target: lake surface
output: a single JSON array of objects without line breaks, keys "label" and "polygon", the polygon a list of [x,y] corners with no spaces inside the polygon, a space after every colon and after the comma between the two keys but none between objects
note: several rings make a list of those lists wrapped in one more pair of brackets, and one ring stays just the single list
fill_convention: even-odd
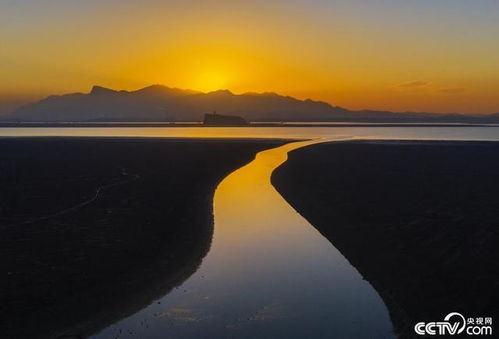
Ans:
[{"label": "lake surface", "polygon": [[254,138],[315,139],[311,141],[295,142],[259,153],[255,160],[226,177],[217,188],[214,199],[214,234],[211,248],[198,270],[180,286],[140,311],[104,329],[92,338],[207,338],[268,338],[285,337],[389,338],[394,336],[387,309],[377,293],[348,262],[337,249],[316,231],[314,227],[293,210],[271,185],[270,178],[272,171],[287,159],[287,151],[325,140],[360,139],[463,140],[478,140],[499,141],[499,128],[495,127],[249,127],[230,128],[216,127],[177,127],[23,128],[0,128],[0,136],[151,137]]},{"label": "lake surface", "polygon": [[313,138],[346,137],[370,139],[436,139],[459,140],[499,140],[499,127],[414,127],[408,124],[407,127],[273,127],[137,127],[92,127],[46,128],[31,127],[27,128],[0,128],[0,137],[14,136],[63,136],[86,137],[164,137],[177,138],[190,137],[213,138]]}]

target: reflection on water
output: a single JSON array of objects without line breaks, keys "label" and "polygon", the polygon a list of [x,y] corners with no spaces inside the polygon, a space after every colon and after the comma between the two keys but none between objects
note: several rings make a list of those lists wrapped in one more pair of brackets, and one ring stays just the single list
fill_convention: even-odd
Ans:
[{"label": "reflection on water", "polygon": [[406,127],[94,127],[60,128],[0,128],[0,137],[5,136],[65,136],[84,137],[88,136],[101,137],[170,137],[175,138],[190,137],[213,138],[307,138],[336,137],[341,135],[369,139],[383,138],[388,139],[442,139],[465,140],[499,140],[499,127],[411,127]]},{"label": "reflection on water", "polygon": [[386,308],[378,295],[374,290],[333,246],[287,204],[270,183],[270,176],[273,170],[286,160],[288,151],[315,142],[307,141],[293,143],[259,153],[254,161],[229,175],[217,188],[214,201],[215,231],[211,249],[198,271],[181,286],[141,311],[109,327],[94,338],[112,338],[120,333],[122,338],[209,337],[251,337],[255,338],[298,337],[333,337],[346,338],[363,337],[376,338],[393,337],[392,328]]}]

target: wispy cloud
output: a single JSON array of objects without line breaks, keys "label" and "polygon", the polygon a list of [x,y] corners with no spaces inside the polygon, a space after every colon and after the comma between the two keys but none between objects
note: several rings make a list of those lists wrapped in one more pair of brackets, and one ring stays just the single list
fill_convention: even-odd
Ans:
[{"label": "wispy cloud", "polygon": [[410,81],[408,82],[402,83],[397,85],[397,87],[406,89],[419,88],[429,85],[429,82],[423,81]]}]

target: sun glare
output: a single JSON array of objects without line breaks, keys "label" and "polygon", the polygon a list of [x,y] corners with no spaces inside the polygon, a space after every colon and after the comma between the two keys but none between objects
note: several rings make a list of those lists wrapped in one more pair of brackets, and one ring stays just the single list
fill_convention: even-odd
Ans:
[{"label": "sun glare", "polygon": [[213,91],[221,89],[226,89],[228,84],[228,79],[227,75],[221,72],[213,71],[205,72],[200,74],[196,82],[196,89],[205,92]]}]

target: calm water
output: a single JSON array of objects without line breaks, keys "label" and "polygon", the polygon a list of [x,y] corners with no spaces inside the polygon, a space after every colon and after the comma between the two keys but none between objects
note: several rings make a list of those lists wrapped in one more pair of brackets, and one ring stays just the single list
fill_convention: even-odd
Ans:
[{"label": "calm water", "polygon": [[224,338],[228,337],[249,338],[322,338],[389,338],[393,336],[392,328],[387,310],[378,294],[331,244],[287,204],[270,183],[270,176],[273,170],[286,160],[288,151],[314,142],[309,141],[292,143],[259,153],[254,161],[225,178],[216,191],[214,199],[215,226],[212,245],[200,268],[180,287],[136,314],[113,325],[98,334],[94,338],[112,338],[121,333],[120,338],[185,338]]},{"label": "calm water", "polygon": [[216,190],[214,201],[215,224],[212,246],[199,269],[179,287],[135,314],[109,326],[93,338],[187,338],[191,337],[214,338],[236,337],[267,338],[286,337],[385,338],[393,337],[392,328],[386,307],[377,293],[333,246],[287,204],[270,183],[270,176],[273,170],[286,160],[288,151],[327,139],[428,139],[451,140],[499,140],[499,128],[489,127],[314,127],[202,128],[197,127],[154,128],[0,128],[0,136],[63,136],[164,137],[309,138],[316,141],[295,142],[259,153],[254,161],[227,176]]},{"label": "calm water", "polygon": [[141,128],[129,127],[113,127],[61,128],[0,128],[0,137],[5,136],[73,136],[128,137],[171,137],[175,138],[184,137],[222,138],[226,137],[247,138],[316,138],[345,136],[372,139],[380,138],[389,139],[443,139],[466,140],[499,140],[499,127],[411,127],[406,127],[235,127],[231,128],[223,127],[145,127]]}]

